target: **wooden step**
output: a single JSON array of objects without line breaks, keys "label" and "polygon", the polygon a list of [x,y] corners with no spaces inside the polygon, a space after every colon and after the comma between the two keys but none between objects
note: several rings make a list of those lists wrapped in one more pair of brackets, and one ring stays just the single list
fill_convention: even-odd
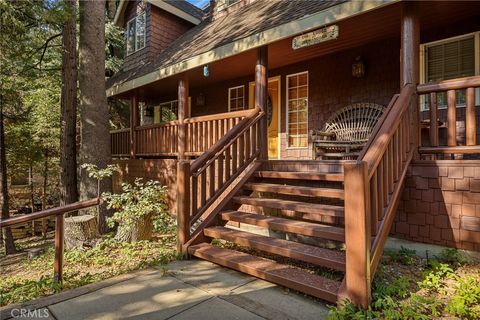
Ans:
[{"label": "wooden step", "polygon": [[259,198],[243,196],[238,196],[233,199],[235,203],[278,209],[283,210],[287,210],[304,213],[308,213],[323,216],[344,217],[344,208],[339,206],[310,203],[295,201],[279,199],[263,198]]},{"label": "wooden step", "polygon": [[215,247],[206,243],[192,246],[188,248],[189,254],[215,263],[283,286],[308,294],[327,301],[335,303],[340,286],[340,282],[332,280],[316,275],[310,273],[304,270],[281,264],[271,260],[232,250]]},{"label": "wooden step", "polygon": [[284,194],[290,195],[294,195],[316,197],[333,198],[344,199],[344,190],[340,189],[331,188],[311,187],[303,186],[285,185],[266,183],[246,183],[244,186],[245,189],[254,191],[259,192],[268,192]]},{"label": "wooden step", "polygon": [[344,173],[333,173],[311,172],[291,172],[269,171],[257,171],[254,175],[255,177],[264,178],[288,179],[303,180],[313,180],[330,181],[343,182],[344,178]]},{"label": "wooden step", "polygon": [[220,213],[223,220],[249,224],[278,231],[288,232],[308,236],[344,242],[344,229],[327,225],[294,220],[262,215],[258,214],[235,211],[227,211]]},{"label": "wooden step", "polygon": [[305,262],[324,267],[326,267],[340,271],[345,271],[345,256],[342,252],[318,247],[281,239],[264,236],[219,226],[204,228],[204,234],[209,237],[217,239],[221,239],[232,242],[242,246],[251,248]]}]

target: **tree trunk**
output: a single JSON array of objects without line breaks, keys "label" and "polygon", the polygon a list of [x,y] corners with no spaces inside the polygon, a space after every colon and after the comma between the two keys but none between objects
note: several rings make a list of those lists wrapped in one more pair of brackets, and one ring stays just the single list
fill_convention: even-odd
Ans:
[{"label": "tree trunk", "polygon": [[[9,200],[7,180],[6,154],[5,149],[5,136],[4,127],[3,106],[3,102],[0,93],[0,189],[1,187],[0,194],[1,216],[2,220],[10,218],[9,211]],[[13,236],[10,228],[5,228],[2,233],[2,237],[5,247],[5,251],[7,255],[12,254],[16,252]]]},{"label": "tree trunk", "polygon": [[60,165],[61,169],[60,180],[61,204],[63,205],[72,203],[78,201],[77,176],[76,140],[77,102],[77,66],[76,43],[76,0],[65,0],[70,16],[63,28],[62,47],[62,76],[61,109],[61,132]]},{"label": "tree trunk", "polygon": [[[80,1],[79,68],[80,111],[81,117],[81,140],[80,155],[81,163],[92,163],[103,169],[111,162],[109,123],[109,111],[106,98],[105,81],[105,1]],[[82,170],[80,177],[80,191],[82,199],[96,197],[98,192],[112,192],[111,178],[101,181],[100,190],[97,190],[97,183],[95,179],[89,177],[86,171]],[[99,233],[104,233],[108,231],[106,220],[109,213],[105,204],[98,207]]]},{"label": "tree trunk", "polygon": [[152,219],[152,215],[146,215],[135,224],[132,228],[128,228],[121,225],[118,228],[117,232],[115,236],[115,240],[123,242],[133,242],[141,240],[151,240],[152,238],[153,224]]},{"label": "tree trunk", "polygon": [[[42,199],[42,210],[46,210],[46,202],[48,183],[48,172],[49,166],[48,168],[49,160],[49,151],[47,147],[44,151],[44,159],[43,178]],[[42,236],[45,240],[47,233],[48,223],[48,219],[43,217],[42,222]]]},{"label": "tree trunk", "polygon": [[65,248],[68,250],[75,248],[81,249],[85,247],[93,247],[95,244],[97,238],[99,237],[96,217],[91,215],[83,215],[79,216],[76,216],[65,218]]}]

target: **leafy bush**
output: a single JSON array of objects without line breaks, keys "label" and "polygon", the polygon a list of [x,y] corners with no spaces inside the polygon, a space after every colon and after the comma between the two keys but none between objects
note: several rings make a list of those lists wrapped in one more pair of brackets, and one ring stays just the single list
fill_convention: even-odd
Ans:
[{"label": "leafy bush", "polygon": [[456,288],[455,293],[450,301],[447,306],[447,311],[453,315],[455,315],[465,319],[480,319],[480,280],[469,276],[464,279],[460,279]]},{"label": "leafy bush", "polygon": [[455,277],[454,271],[448,264],[436,262],[435,260],[431,260],[430,264],[431,263],[433,267],[433,270],[428,271],[423,281],[419,282],[420,287],[430,290],[437,291],[441,290],[444,286],[443,281],[446,279],[450,279]]},{"label": "leafy bush", "polygon": [[162,226],[167,226],[171,225],[173,220],[167,212],[167,207],[166,203],[167,195],[167,188],[156,181],[148,181],[144,184],[141,178],[136,178],[134,184],[122,183],[122,193],[117,194],[109,193],[104,193],[102,196],[107,203],[109,209],[112,208],[116,210],[113,216],[107,220],[110,227],[113,227],[115,223],[119,223],[119,228],[132,228],[142,219],[151,214],[156,224]]}]

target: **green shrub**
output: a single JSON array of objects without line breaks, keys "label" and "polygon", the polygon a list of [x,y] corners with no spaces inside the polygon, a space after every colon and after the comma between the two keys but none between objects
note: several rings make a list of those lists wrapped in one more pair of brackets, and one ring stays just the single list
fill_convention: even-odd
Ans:
[{"label": "green shrub", "polygon": [[385,251],[385,254],[390,257],[393,261],[406,265],[412,265],[415,261],[416,254],[416,250],[406,248],[402,246],[401,246],[400,250],[396,251]]},{"label": "green shrub", "polygon": [[447,306],[447,311],[451,314],[460,317],[464,319],[480,319],[480,280],[469,276],[468,277],[459,279],[455,292],[453,296]]}]

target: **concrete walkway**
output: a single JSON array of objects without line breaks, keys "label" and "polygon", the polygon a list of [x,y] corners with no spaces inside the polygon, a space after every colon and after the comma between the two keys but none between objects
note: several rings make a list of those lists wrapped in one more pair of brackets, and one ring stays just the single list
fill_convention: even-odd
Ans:
[{"label": "concrete walkway", "polygon": [[3,308],[1,319],[7,319],[20,313],[22,309],[30,309],[30,314],[25,314],[24,319],[84,320],[91,319],[152,319],[156,320],[169,319],[175,320],[192,319],[224,320],[237,319],[255,320],[260,319],[313,319],[318,320],[327,318],[328,310],[325,304],[275,285],[216,265],[205,261],[190,260],[174,262],[168,265],[166,270],[162,268],[144,270],[116,280],[107,280],[88,290],[80,288],[43,299],[43,303],[35,303],[8,310]]}]

